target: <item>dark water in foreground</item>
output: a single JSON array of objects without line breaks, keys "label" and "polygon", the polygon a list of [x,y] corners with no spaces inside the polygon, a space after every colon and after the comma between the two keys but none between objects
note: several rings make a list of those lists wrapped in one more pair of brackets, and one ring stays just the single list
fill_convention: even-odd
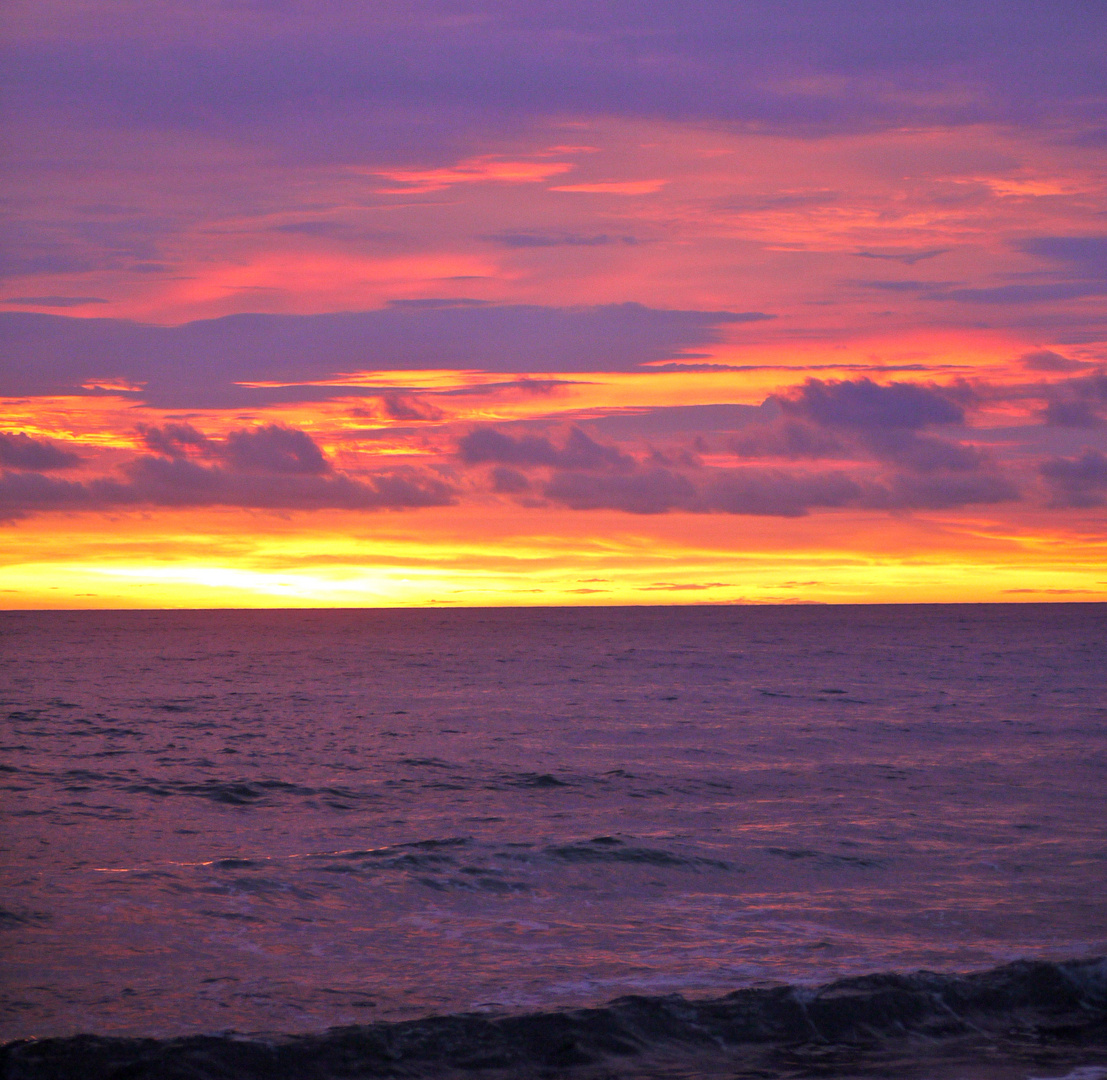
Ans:
[{"label": "dark water in foreground", "polygon": [[[3,744],[5,1000],[0,1037],[312,1034],[339,1025],[435,1040],[430,1014],[449,1015],[476,1040],[522,1038],[510,1024],[568,1024],[564,1010],[599,1006],[619,996],[717,998],[738,989],[791,985],[796,1002],[831,980],[877,973],[965,973],[1019,960],[1067,961],[1107,954],[1107,605],[677,608],[434,611],[10,613],[1,614]],[[511,1070],[573,1068],[582,1075],[911,1075],[902,1062],[957,1051],[918,1076],[1106,1078],[1096,1028],[1104,966],[1054,967],[1045,998],[970,1004],[940,1032],[945,1006],[857,1022],[872,1039],[901,1063],[882,1073],[832,1054],[838,1036],[782,1027],[767,1043],[773,1054],[808,1042],[807,1058],[738,1061],[726,1030],[698,1047],[684,1037],[640,1044],[633,1060],[566,1035],[584,1059],[470,1058]],[[628,1046],[653,1024],[610,1007],[601,1014]],[[949,1004],[968,983],[909,990]],[[449,1061],[410,1061],[411,1074],[443,1075]],[[1002,1049],[996,1032],[1019,1029],[1023,1043]]]}]

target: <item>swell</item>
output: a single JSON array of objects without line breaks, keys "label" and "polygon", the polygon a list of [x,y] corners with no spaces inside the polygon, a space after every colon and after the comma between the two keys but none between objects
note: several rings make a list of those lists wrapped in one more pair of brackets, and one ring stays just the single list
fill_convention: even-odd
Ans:
[{"label": "swell", "polygon": [[[0,1073],[9,1080],[105,1080],[109,1078],[199,1080],[228,1076],[241,1080],[325,1080],[332,1077],[415,1077],[488,1074],[503,1076],[703,1076],[757,1066],[759,1076],[844,1075],[888,1057],[891,1047],[913,1046],[911,1054],[952,1060],[950,1045],[971,1056],[980,1052],[996,1064],[1016,1058],[1048,1067],[1068,1062],[1107,1061],[1107,957],[1056,963],[1022,961],[972,975],[886,973],[840,980],[818,988],[744,989],[716,999],[690,1001],[677,996],[619,998],[602,1007],[520,1015],[456,1014],[404,1022],[329,1029],[321,1034],[264,1039],[228,1035],[154,1039],[107,1038],[90,1035],[12,1042],[0,1048]],[[816,1067],[816,1072],[794,1072],[796,1067]]]}]

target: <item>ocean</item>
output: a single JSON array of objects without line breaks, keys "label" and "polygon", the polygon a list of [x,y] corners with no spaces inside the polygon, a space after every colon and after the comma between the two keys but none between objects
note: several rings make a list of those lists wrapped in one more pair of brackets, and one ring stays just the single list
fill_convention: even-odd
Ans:
[{"label": "ocean", "polygon": [[409,610],[14,612],[0,613],[3,821],[3,1052],[9,1077],[398,1076],[1072,1078],[1107,1078],[1107,604]]}]

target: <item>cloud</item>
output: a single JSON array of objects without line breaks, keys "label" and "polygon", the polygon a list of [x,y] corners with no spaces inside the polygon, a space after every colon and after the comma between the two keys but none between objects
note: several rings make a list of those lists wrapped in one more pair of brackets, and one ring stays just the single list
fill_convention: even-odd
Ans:
[{"label": "cloud", "polygon": [[730,471],[709,481],[703,493],[702,505],[706,510],[731,514],[791,517],[803,516],[814,508],[840,508],[857,503],[862,498],[863,488],[843,472],[802,473],[798,474],[775,470],[742,469]]},{"label": "cloud", "polygon": [[1040,464],[1040,472],[1052,490],[1052,506],[1060,508],[1078,508],[1097,507],[1107,504],[1107,456],[1093,449],[1088,449],[1078,458],[1052,458]]},{"label": "cloud", "polygon": [[702,405],[668,406],[614,410],[601,417],[582,419],[578,422],[592,432],[615,438],[660,438],[685,434],[697,434],[711,432],[732,432],[776,414],[779,410],[774,402],[764,406],[723,403]]},{"label": "cloud", "polygon": [[1068,372],[1091,367],[1091,364],[1066,357],[1050,350],[1037,350],[1023,354],[1019,358],[1019,362],[1029,370],[1040,372]]},{"label": "cloud", "polygon": [[919,433],[916,429],[931,423],[951,423],[963,415],[959,405],[924,387],[909,387],[920,393],[903,393],[909,388],[905,383],[882,388],[865,380],[859,383],[823,383],[811,379],[794,397],[778,399],[786,414],[772,423],[754,426],[726,441],[729,449],[738,456],[748,458],[776,457],[794,460],[868,458],[916,473],[961,472],[981,469],[989,464],[987,456],[976,447]]},{"label": "cloud", "polygon": [[[631,5],[504,2],[460,5],[452,0],[424,0],[403,5],[339,4],[219,5],[88,3],[77,14],[60,0],[43,0],[41,16],[20,18],[36,28],[10,37],[6,60],[8,97],[28,116],[63,114],[77,131],[108,124],[140,130],[217,131],[222,139],[262,144],[303,160],[357,160],[372,152],[415,176],[486,149],[491,139],[534,122],[581,115],[733,122],[772,131],[827,132],[958,124],[1063,122],[1079,131],[1096,121],[1107,70],[1103,23],[1096,5],[1067,0],[1048,5],[941,2],[910,9],[873,0],[806,5],[800,18],[790,6],[766,2],[640,0]],[[445,162],[418,148],[452,149]]]},{"label": "cloud", "polygon": [[791,419],[783,419],[771,424],[757,426],[727,441],[728,448],[738,456],[747,458],[778,457],[790,459],[808,459],[848,457],[855,450],[837,436],[816,425]]},{"label": "cloud", "polygon": [[896,293],[926,292],[937,289],[946,289],[957,283],[948,281],[908,280],[901,279],[897,280],[863,280],[855,283],[865,288]]},{"label": "cloud", "polygon": [[939,388],[906,383],[877,384],[866,378],[854,381],[828,382],[809,378],[796,393],[779,399],[781,407],[787,412],[824,426],[858,429],[901,429],[912,430],[934,424],[960,423],[964,417],[964,409]]},{"label": "cloud", "polygon": [[1030,303],[1043,303],[1063,301],[1107,294],[1107,283],[1088,281],[1054,282],[1039,284],[1015,284],[993,287],[956,289],[931,293],[928,298],[936,300],[950,300],[971,303],[1020,305]]},{"label": "cloud", "polygon": [[[929,300],[999,305],[1047,304],[1107,295],[1107,235],[1060,237],[1037,237],[1025,239],[1014,244],[1018,251],[1060,266],[1034,273],[1011,276],[1038,278],[1038,280],[1010,282],[994,286],[963,288],[947,288],[949,283],[935,282],[926,295]],[[918,288],[926,287],[927,283],[919,281]]]},{"label": "cloud", "polygon": [[47,296],[29,296],[4,298],[0,303],[15,305],[62,308],[83,306],[90,304],[104,304],[110,302],[103,298],[84,296],[71,296],[49,295]]},{"label": "cloud", "polygon": [[620,474],[556,472],[542,489],[545,498],[577,510],[613,509],[636,514],[658,514],[672,511],[795,518],[819,509],[873,509],[891,511],[931,510],[1018,500],[1021,492],[1007,478],[993,473],[937,471],[930,474],[894,473],[883,479],[851,475],[842,469],[811,472],[758,467],[701,470],[693,478],[672,469],[657,467]]},{"label": "cloud", "polygon": [[60,448],[48,441],[33,438],[24,433],[0,433],[0,466],[19,470],[46,471],[73,467],[81,462],[77,454]]},{"label": "cloud", "polygon": [[192,426],[184,423],[168,423],[160,427],[144,426],[139,429],[146,447],[158,454],[174,458],[182,458],[192,454],[221,462],[235,471],[297,475],[319,475],[331,471],[331,466],[314,440],[303,430],[275,424],[257,426],[253,428],[232,430],[222,441],[212,439]]},{"label": "cloud", "polygon": [[277,510],[345,509],[367,511],[448,505],[455,500],[453,488],[439,477],[413,470],[399,470],[360,480],[341,475],[274,473],[235,473],[218,465],[208,466],[182,458],[141,456],[124,467],[124,479],[98,478],[86,481],[65,481],[35,473],[5,473],[0,476],[0,519],[12,520],[38,511],[104,511],[146,506],[179,507],[227,506]]},{"label": "cloud", "polygon": [[558,247],[564,246],[589,247],[616,245],[636,245],[641,242],[633,236],[626,235],[557,233],[519,232],[504,232],[487,235],[485,239],[509,248],[520,249]]},{"label": "cloud", "polygon": [[277,425],[268,425],[249,430],[232,431],[228,436],[221,455],[227,463],[237,470],[253,472],[266,472],[293,475],[318,475],[330,471],[330,465],[314,441],[303,431]]},{"label": "cloud", "polygon": [[490,428],[479,428],[462,437],[458,444],[458,454],[464,462],[471,465],[493,463],[521,468],[544,467],[563,469],[627,471],[635,466],[634,460],[613,447],[597,443],[576,426],[569,430],[564,447],[557,447],[546,437],[527,435],[513,437]]},{"label": "cloud", "polygon": [[516,470],[503,466],[497,466],[491,470],[492,488],[494,492],[501,494],[520,494],[530,488],[530,481],[524,474]]},{"label": "cloud", "polygon": [[1050,426],[1070,428],[1091,428],[1100,426],[1105,422],[1103,416],[1092,403],[1086,400],[1054,400],[1047,403],[1042,412],[1043,421]]},{"label": "cloud", "polygon": [[1072,272],[1089,279],[1107,282],[1107,236],[1093,235],[1089,236],[1048,237],[1030,238],[1019,243],[1017,247],[1025,253],[1068,265]]},{"label": "cloud", "polygon": [[[411,468],[392,470],[361,479],[337,473],[308,433],[276,424],[233,430],[223,439],[214,439],[188,424],[172,423],[139,428],[144,443],[154,454],[142,454],[123,464],[120,476],[67,481],[29,473],[0,473],[0,519],[10,520],[30,513],[52,510],[102,511],[139,506],[195,507],[218,506],[281,510],[341,509],[370,511],[447,505],[453,502],[456,494],[451,484],[435,473]],[[0,464],[23,469],[64,468],[72,457],[41,441],[0,435]]]},{"label": "cloud", "polygon": [[1003,476],[986,473],[948,474],[937,476],[898,475],[884,489],[876,488],[868,493],[864,503],[867,507],[894,510],[932,510],[951,509],[969,505],[986,505],[1019,500],[1020,494],[1018,487]]},{"label": "cloud", "polygon": [[139,431],[147,448],[157,453],[172,457],[184,456],[193,449],[205,451],[211,450],[213,445],[210,439],[197,429],[186,423],[168,423],[160,427],[143,425],[139,427]]},{"label": "cloud", "polygon": [[1107,408],[1107,373],[1097,371],[1088,375],[1066,379],[1051,384],[1045,389],[1048,399],[1041,415],[1047,425],[1058,427],[1081,428],[1097,427],[1107,422],[1103,411]]},{"label": "cloud", "polygon": [[415,395],[399,393],[390,393],[382,396],[381,403],[385,413],[391,419],[406,421],[432,421],[442,419],[445,415],[441,409]]},{"label": "cloud", "polygon": [[987,459],[981,451],[974,447],[898,429],[866,431],[862,437],[863,445],[878,459],[915,472],[930,473],[944,470],[961,472],[979,469],[986,464]]},{"label": "cloud", "polygon": [[912,266],[919,262],[933,258],[946,253],[952,249],[948,248],[930,248],[928,249],[904,250],[859,250],[852,253],[858,257],[880,260],[897,261]]},{"label": "cloud", "polygon": [[397,304],[374,311],[320,315],[237,315],[167,327],[118,320],[0,312],[0,328],[9,346],[0,374],[0,394],[16,396],[83,392],[82,386],[95,380],[121,379],[135,385],[134,396],[163,408],[236,407],[379,393],[362,387],[322,386],[243,386],[239,383],[305,383],[356,370],[479,370],[520,374],[559,371],[623,371],[688,354],[687,350],[721,341],[725,326],[768,319],[763,313],[656,309],[633,303],[567,308],[437,301]]},{"label": "cloud", "polygon": [[573,472],[556,473],[542,490],[546,498],[577,510],[613,509],[636,514],[657,514],[676,509],[690,509],[696,501],[696,489],[686,477],[663,467],[628,475],[608,475]]}]

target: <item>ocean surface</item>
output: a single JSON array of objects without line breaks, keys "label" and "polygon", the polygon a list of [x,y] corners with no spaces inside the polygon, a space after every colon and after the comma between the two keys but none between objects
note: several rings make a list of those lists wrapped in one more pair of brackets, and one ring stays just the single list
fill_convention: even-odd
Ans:
[{"label": "ocean surface", "polygon": [[[547,1061],[516,1056],[471,1059],[466,1073],[648,1076],[910,1076],[906,1063],[961,1047],[919,1076],[1107,1078],[1107,1042],[1025,1034],[1022,1057],[990,1036],[1036,1008],[1077,1014],[1102,1028],[1107,946],[1107,605],[982,605],[287,611],[9,612],[0,614],[3,821],[2,1040],[89,1036],[160,1039],[159,1048],[201,1045],[184,1037],[220,1035],[223,1047],[270,1046],[340,1027],[388,1040],[450,1022],[512,1042],[504,1026],[596,1016],[626,1029],[624,1050],[577,1047]],[[628,1020],[619,997],[676,1012],[700,1032],[711,1000],[812,1002],[836,979],[859,1001],[924,968],[947,982],[892,985],[931,1001],[928,1024],[964,1025],[934,1034],[893,1017],[887,1032],[869,1018],[869,1035],[914,1039],[889,1072],[864,1072],[856,1060],[763,1060],[740,1073],[725,1033],[692,1050],[673,1032],[654,1047],[643,1034],[662,1020]],[[1039,997],[972,1005],[965,974],[1026,961],[998,976]],[[806,1036],[785,1026],[760,1041],[776,1052],[838,1044],[822,1018]],[[401,1065],[391,1075],[444,1075],[457,1061]],[[65,1076],[25,1061],[12,1076]],[[98,1041],[114,1055],[140,1044]]]}]

